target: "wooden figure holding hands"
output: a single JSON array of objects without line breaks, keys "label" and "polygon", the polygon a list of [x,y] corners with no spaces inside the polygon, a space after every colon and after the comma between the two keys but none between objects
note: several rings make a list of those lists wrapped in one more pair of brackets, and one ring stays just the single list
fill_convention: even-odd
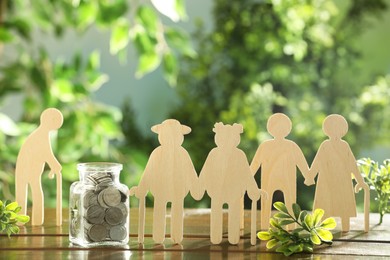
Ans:
[{"label": "wooden figure holding hands", "polygon": [[153,230],[153,238],[156,243],[162,243],[165,238],[165,224],[167,203],[171,201],[171,237],[175,243],[180,243],[183,238],[183,229],[184,199],[189,191],[196,200],[201,198],[200,188],[197,175],[191,159],[187,151],[181,146],[184,140],[184,136],[192,131],[190,127],[181,125],[179,121],[172,119],[168,119],[162,123],[151,128],[152,131],[158,134],[158,139],[161,145],[154,150],[150,156],[138,187],[132,187],[130,190],[130,195],[134,195],[140,199],[140,216],[138,239],[139,243],[142,243],[144,239],[144,210],[145,204],[144,199],[149,190],[154,197]]},{"label": "wooden figure holding hands", "polygon": [[60,194],[61,190],[61,165],[53,154],[50,141],[50,132],[59,129],[63,123],[63,116],[60,111],[54,108],[50,108],[43,111],[40,118],[40,124],[38,128],[29,135],[20,150],[17,158],[15,174],[15,184],[16,200],[19,205],[21,205],[21,214],[26,214],[27,206],[27,198],[28,186],[30,186],[32,195],[32,225],[42,225],[44,221],[44,198],[41,183],[41,176],[44,169],[45,163],[47,163],[51,170],[49,177],[53,178],[54,174],[57,174],[57,205],[57,225],[61,225],[62,217],[59,213],[62,209],[62,203]]},{"label": "wooden figure holding hands", "polygon": [[352,174],[357,182],[355,189],[356,192],[363,188],[365,192],[365,230],[368,231],[369,192],[369,188],[361,176],[357,166],[356,160],[347,142],[341,138],[348,132],[348,124],[343,116],[335,114],[333,114],[324,119],[323,126],[323,132],[330,138],[322,143],[319,148],[311,166],[309,174],[305,182],[306,185],[312,185],[317,174],[318,176],[313,209],[322,208],[325,212],[326,217],[334,216],[335,217],[341,217],[342,231],[349,231],[350,227],[350,217],[356,217],[356,205],[351,174]]},{"label": "wooden figure holding hands", "polygon": [[269,226],[269,221],[271,214],[272,199],[275,191],[279,190],[283,193],[286,206],[292,215],[292,204],[296,202],[296,195],[297,191],[296,182],[296,168],[298,167],[305,178],[309,168],[305,158],[301,150],[297,144],[290,140],[286,139],[291,130],[292,124],[290,119],[284,114],[280,113],[276,113],[269,118],[267,124],[267,131],[275,138],[266,141],[261,144],[257,150],[250,167],[254,176],[261,166],[261,189],[268,193],[268,199],[261,199],[261,229],[266,230]]},{"label": "wooden figure holding hands", "polygon": [[224,202],[228,204],[228,239],[231,244],[238,244],[240,237],[240,217],[242,205],[241,201],[246,191],[251,199],[255,202],[260,198],[260,191],[251,173],[248,161],[244,152],[236,147],[240,142],[240,134],[244,131],[241,124],[227,125],[217,122],[214,126],[216,148],[212,149],[208,155],[200,174],[199,178],[201,185],[207,192],[211,199],[211,216],[210,234],[212,244],[219,244],[222,240],[222,228],[223,224],[222,220],[222,211]]}]

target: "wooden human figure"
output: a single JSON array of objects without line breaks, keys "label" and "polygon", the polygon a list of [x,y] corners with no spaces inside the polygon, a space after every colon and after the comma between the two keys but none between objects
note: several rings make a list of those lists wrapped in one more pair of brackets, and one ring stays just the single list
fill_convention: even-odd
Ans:
[{"label": "wooden human figure", "polygon": [[241,202],[246,190],[251,199],[256,202],[260,197],[260,191],[251,173],[248,161],[244,152],[237,147],[240,142],[240,134],[244,131],[241,124],[227,125],[217,122],[214,126],[216,148],[210,151],[199,176],[201,187],[206,190],[211,199],[211,211],[210,236],[212,244],[218,244],[222,242],[223,213],[222,215],[223,204],[228,204],[228,241],[232,244],[238,244],[240,237],[240,215],[242,206]]},{"label": "wooden human figure", "polygon": [[261,199],[261,230],[266,230],[269,226],[269,222],[271,214],[272,200],[274,192],[280,190],[283,194],[286,206],[292,215],[292,204],[296,202],[296,195],[297,191],[296,182],[296,169],[297,166],[305,178],[309,168],[305,158],[299,146],[293,141],[286,139],[291,130],[292,126],[291,120],[284,114],[280,113],[276,113],[269,118],[267,124],[267,129],[270,135],[275,138],[263,142],[258,148],[250,166],[254,176],[261,166],[261,189],[268,193],[268,199]]},{"label": "wooden human figure", "polygon": [[183,223],[184,199],[189,191],[194,198],[200,199],[201,197],[197,174],[194,167],[191,159],[187,151],[181,146],[184,140],[184,135],[189,134],[192,130],[187,126],[181,125],[179,121],[172,119],[168,119],[162,123],[151,128],[152,131],[158,134],[158,139],[161,145],[154,150],[151,154],[138,187],[132,187],[129,194],[134,195],[140,199],[140,219],[142,219],[139,224],[139,242],[143,243],[143,231],[144,225],[143,221],[144,215],[144,198],[149,190],[154,197],[153,230],[153,238],[156,243],[162,243],[165,238],[165,224],[167,203],[171,201],[171,238],[176,243],[180,243],[183,238]]},{"label": "wooden human figure", "polygon": [[[51,147],[50,136],[51,131],[59,129],[63,123],[63,116],[60,111],[54,108],[48,108],[41,113],[40,120],[40,124],[37,129],[30,134],[22,146],[17,157],[15,173],[15,183],[16,201],[21,207],[21,213],[26,215],[27,207],[27,203],[28,185],[31,189],[32,199],[32,225],[42,225],[44,221],[44,199],[41,181],[41,176],[43,172],[45,164],[47,163],[51,170],[49,176],[51,179],[55,173],[57,176],[57,189],[59,183],[61,182],[61,173],[62,167],[54,155]],[[60,203],[57,207],[61,208],[61,197],[58,194],[62,190],[57,190],[57,202]],[[57,225],[61,225],[61,216],[57,213]]]},{"label": "wooden human figure", "polygon": [[[369,194],[369,188],[361,176],[357,166],[356,160],[347,142],[341,138],[348,132],[348,124],[344,117],[336,114],[332,114],[325,118],[323,125],[323,131],[329,138],[322,143],[319,148],[311,166],[309,173],[304,184],[310,185],[315,184],[314,179],[318,173],[313,209],[320,208],[324,210],[326,217],[341,217],[342,231],[349,231],[350,227],[350,217],[356,217],[356,205],[352,182],[351,173],[356,180],[355,193],[364,188],[366,195]],[[365,201],[365,211],[368,212],[369,206],[369,199]],[[366,227],[368,227],[368,220],[366,216],[365,220],[366,222]]]}]

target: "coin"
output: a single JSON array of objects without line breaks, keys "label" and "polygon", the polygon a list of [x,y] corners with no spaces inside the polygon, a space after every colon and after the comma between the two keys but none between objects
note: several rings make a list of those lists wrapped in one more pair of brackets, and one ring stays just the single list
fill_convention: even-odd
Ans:
[{"label": "coin", "polygon": [[116,207],[111,207],[106,211],[105,220],[107,223],[114,226],[120,224],[124,220],[124,216],[121,209]]},{"label": "coin", "polygon": [[127,217],[128,213],[127,207],[125,203],[119,203],[116,207],[120,209],[121,210],[124,217]]},{"label": "coin", "polygon": [[112,240],[122,240],[126,238],[127,234],[126,228],[124,226],[120,225],[119,226],[115,226],[111,227],[109,231],[109,235]]},{"label": "coin", "polygon": [[97,196],[94,192],[93,190],[87,190],[84,194],[83,198],[84,208],[88,208],[89,206],[96,205],[98,204],[98,200]]},{"label": "coin", "polygon": [[97,205],[92,205],[86,209],[85,216],[86,220],[90,223],[95,224],[99,224],[103,222],[104,220],[105,215],[105,211],[101,206]]},{"label": "coin", "polygon": [[92,241],[97,242],[104,240],[107,236],[107,230],[105,226],[100,224],[93,224],[87,231],[87,233],[89,237]]},{"label": "coin", "polygon": [[101,192],[105,193],[102,195],[105,204],[112,207],[118,205],[121,201],[121,194],[119,190],[117,188],[113,187],[109,187]]}]

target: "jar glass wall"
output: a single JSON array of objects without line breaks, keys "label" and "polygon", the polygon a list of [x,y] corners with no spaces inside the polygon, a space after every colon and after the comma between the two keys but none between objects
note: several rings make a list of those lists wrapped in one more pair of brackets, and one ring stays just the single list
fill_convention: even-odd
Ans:
[{"label": "jar glass wall", "polygon": [[129,208],[128,187],[119,182],[119,175],[123,165],[116,163],[94,162],[92,163],[82,163],[77,165],[80,177],[80,181],[75,182],[70,186],[69,213],[70,220],[69,227],[69,238],[72,243],[87,247],[91,246],[118,245],[124,245],[128,243],[129,239]]}]

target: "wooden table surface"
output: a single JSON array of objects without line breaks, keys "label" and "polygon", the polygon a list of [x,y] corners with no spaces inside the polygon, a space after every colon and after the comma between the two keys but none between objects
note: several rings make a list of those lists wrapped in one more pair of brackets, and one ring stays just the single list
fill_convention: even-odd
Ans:
[{"label": "wooden table surface", "polygon": [[[130,240],[127,246],[119,247],[81,248],[69,243],[68,234],[68,211],[64,209],[64,217],[63,226],[57,227],[55,223],[55,209],[49,209],[45,211],[45,225],[32,227],[28,224],[21,228],[20,233],[9,238],[5,235],[0,235],[0,259],[14,260],[25,259],[106,259],[215,259],[278,259],[284,258],[282,254],[272,252],[265,248],[265,242],[258,241],[256,246],[250,246],[250,211],[245,211],[245,229],[238,245],[230,245],[227,240],[227,213],[224,214],[224,239],[220,245],[214,245],[210,243],[209,232],[210,210],[206,209],[189,209],[185,210],[184,231],[184,238],[181,245],[173,244],[169,237],[169,232],[164,244],[155,244],[151,237],[152,209],[146,209],[145,242],[142,246],[137,243],[138,209],[132,208],[130,216]],[[376,225],[379,218],[378,214],[370,214],[370,232],[366,233],[362,231],[364,227],[362,215],[351,220],[351,231],[343,234],[338,227],[334,231],[334,242],[332,246],[322,246],[316,248],[314,254],[300,254],[294,255],[290,258],[321,259],[367,259],[390,258],[390,217],[386,215],[382,225]],[[169,230],[170,217],[167,217],[167,230]]]}]

